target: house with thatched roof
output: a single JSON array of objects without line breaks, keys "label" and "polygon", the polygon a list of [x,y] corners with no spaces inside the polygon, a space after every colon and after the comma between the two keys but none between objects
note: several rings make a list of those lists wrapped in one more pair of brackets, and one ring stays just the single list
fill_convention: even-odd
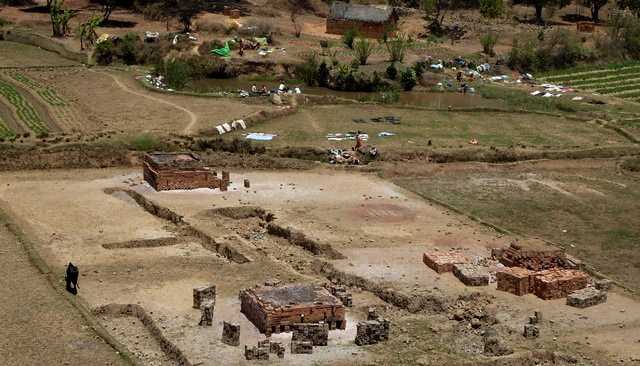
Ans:
[{"label": "house with thatched roof", "polygon": [[327,33],[341,35],[351,29],[357,31],[359,35],[372,38],[382,38],[384,34],[393,31],[396,27],[398,19],[397,13],[393,7],[385,6],[371,6],[347,3],[340,1],[335,1],[331,6],[329,15],[326,22]]}]

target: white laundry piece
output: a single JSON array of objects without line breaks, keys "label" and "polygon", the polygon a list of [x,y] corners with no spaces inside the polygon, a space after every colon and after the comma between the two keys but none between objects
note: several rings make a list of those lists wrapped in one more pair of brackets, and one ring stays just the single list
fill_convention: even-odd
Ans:
[{"label": "white laundry piece", "polygon": [[222,126],[218,125],[217,127],[216,125],[216,129],[220,135],[225,134],[223,133],[227,133],[226,132]]},{"label": "white laundry piece", "polygon": [[223,123],[222,126],[227,132],[230,132],[232,130],[231,126],[227,123]]}]

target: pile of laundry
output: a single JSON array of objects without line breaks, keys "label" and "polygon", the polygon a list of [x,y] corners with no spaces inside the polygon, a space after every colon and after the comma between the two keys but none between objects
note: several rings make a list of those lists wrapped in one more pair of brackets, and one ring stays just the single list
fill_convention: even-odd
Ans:
[{"label": "pile of laundry", "polygon": [[367,141],[369,138],[368,134],[359,132],[335,133],[330,133],[326,135],[327,139],[330,141],[339,141],[352,140],[356,140],[357,138],[362,141]]},{"label": "pile of laundry", "polygon": [[565,93],[570,92],[574,92],[575,90],[571,88],[563,87],[562,85],[548,84],[542,84],[541,87],[545,90],[537,90],[530,93],[530,95],[535,96],[539,96],[547,98],[552,97],[561,97]]},{"label": "pile of laundry", "polygon": [[251,133],[247,134],[245,138],[250,140],[259,141],[270,141],[274,139],[274,138],[278,136],[276,134],[266,133],[259,133],[253,132],[255,133]]},{"label": "pile of laundry", "polygon": [[230,123],[230,124],[226,122],[216,126],[215,128],[219,134],[220,135],[222,135],[233,130],[246,129],[246,123],[244,120],[240,119],[239,120],[235,120]]},{"label": "pile of laundry", "polygon": [[167,90],[171,91],[173,90],[167,88],[169,87],[167,85],[164,81],[164,77],[162,75],[154,76],[150,74],[145,75],[145,80],[152,86],[158,89]]}]

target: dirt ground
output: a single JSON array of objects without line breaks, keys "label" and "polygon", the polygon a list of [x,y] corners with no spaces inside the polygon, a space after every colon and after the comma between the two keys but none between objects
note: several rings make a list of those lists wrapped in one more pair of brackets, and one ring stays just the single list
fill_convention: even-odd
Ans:
[{"label": "dirt ground", "polygon": [[[82,275],[81,296],[94,308],[110,304],[138,304],[146,310],[167,339],[181,349],[191,362],[212,365],[223,360],[228,364],[244,364],[240,349],[223,345],[219,340],[222,320],[234,320],[241,324],[241,344],[253,345],[262,337],[239,311],[238,290],[275,277],[287,282],[327,281],[311,269],[318,260],[331,264],[338,270],[413,296],[454,298],[472,293],[449,274],[437,275],[421,263],[421,252],[431,248],[459,248],[471,256],[488,256],[489,248],[507,244],[512,238],[497,233],[443,208],[423,201],[410,192],[373,176],[327,170],[303,173],[232,171],[233,184],[227,193],[207,190],[156,192],[141,182],[140,172],[133,170],[82,170],[2,174],[4,184],[0,189],[0,199],[9,200],[10,211],[38,244],[38,249],[55,271],[61,272],[69,259],[79,264]],[[320,347],[310,356],[288,355],[276,364],[350,364],[383,361],[389,364],[414,364],[428,354],[438,354],[437,360],[459,357],[479,357],[473,342],[459,341],[444,347],[443,343],[452,336],[451,321],[442,319],[442,315],[412,314],[385,303],[368,291],[354,293],[354,308],[349,308],[347,331],[331,331],[329,348]],[[496,291],[493,285],[478,291],[487,295],[498,305],[501,323],[515,346],[529,348],[517,335],[526,319],[535,310],[542,310],[550,322],[544,326],[540,344],[558,349],[570,344],[572,350],[592,360],[584,364],[607,365],[606,359],[624,359],[623,364],[633,365],[640,356],[640,342],[630,342],[627,336],[636,333],[640,322],[640,311],[636,301],[618,291],[610,292],[607,304],[581,310],[565,306],[562,300],[544,301],[530,295],[519,298]],[[266,234],[256,218],[234,219],[216,214],[213,208],[257,205],[274,214],[276,223],[304,232],[307,237],[320,243],[327,243],[346,258],[338,259],[312,254],[279,238]],[[151,200],[184,216],[189,225],[234,248],[250,259],[249,263],[239,264],[209,250],[196,238],[183,235],[173,224],[146,213],[127,194],[103,190],[114,187],[134,190]],[[357,348],[353,343],[355,320],[364,318],[369,306],[381,307],[399,325],[392,333],[394,341],[371,348]],[[131,325],[110,316],[101,316],[101,321],[112,334],[143,358],[158,361],[157,346],[145,346],[148,339],[134,318]],[[211,282],[219,286],[213,328],[198,328],[199,311],[190,308],[192,287]],[[177,238],[171,245],[147,248],[106,249],[104,244],[156,239]],[[413,345],[414,336],[424,337],[435,332],[439,334],[428,341],[428,349]],[[386,346],[411,349],[409,358],[398,356]],[[237,183],[249,178],[253,186],[246,190]],[[122,332],[140,334],[140,338],[122,337]],[[287,334],[274,337],[288,345]],[[422,323],[424,330],[410,330]],[[67,205],[72,196],[78,204]]]},{"label": "dirt ground", "polygon": [[3,325],[0,329],[0,364],[8,366],[49,365],[128,365],[115,353],[117,352],[94,333],[74,307],[65,299],[63,294],[53,288],[46,278],[31,262],[22,245],[12,233],[7,230],[5,218],[0,218],[0,275],[3,279],[3,284],[0,288],[0,321]]}]

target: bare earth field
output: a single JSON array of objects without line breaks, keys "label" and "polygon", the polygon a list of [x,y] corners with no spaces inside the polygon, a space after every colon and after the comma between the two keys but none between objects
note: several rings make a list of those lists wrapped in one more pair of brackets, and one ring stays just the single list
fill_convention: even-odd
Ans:
[{"label": "bare earth field", "polygon": [[[512,239],[438,206],[427,203],[410,192],[373,176],[325,170],[304,173],[284,172],[232,172],[233,183],[228,192],[203,190],[156,192],[142,182],[138,170],[78,170],[3,174],[0,199],[38,245],[38,251],[59,275],[70,260],[79,265],[82,274],[80,294],[95,310],[135,303],[143,308],[168,341],[179,348],[190,362],[204,365],[245,364],[241,349],[221,344],[221,321],[235,320],[241,324],[241,344],[253,345],[262,337],[239,311],[238,290],[274,277],[286,282],[323,282],[327,279],[313,268],[330,265],[342,274],[356,276],[377,285],[427,301],[417,312],[387,304],[367,290],[354,292],[354,307],[347,310],[348,325],[346,331],[330,331],[330,346],[316,348],[313,355],[289,355],[271,363],[292,365],[331,364],[455,365],[487,359],[479,355],[478,334],[464,329],[441,313],[429,310],[428,302],[472,294],[450,274],[437,275],[421,263],[421,252],[434,248],[459,248],[469,255],[487,256],[490,248],[506,244]],[[550,321],[543,326],[536,346],[579,353],[582,364],[607,365],[612,359],[633,366],[640,357],[640,343],[637,337],[640,321],[640,308],[635,300],[618,291],[611,292],[607,303],[586,310],[567,307],[562,300],[544,301],[532,295],[519,298],[495,290],[495,284],[477,291],[495,304],[500,327],[514,348],[534,346],[519,335],[527,317],[541,309]],[[265,231],[256,217],[233,218],[220,214],[219,208],[258,206],[276,215],[275,223],[294,228],[318,243],[329,244],[340,256],[324,252],[315,255]],[[102,312],[97,316],[108,331],[142,358],[163,365],[176,361],[159,354],[157,343],[134,318],[130,324],[111,312]],[[131,190],[179,214],[192,227],[234,250],[236,257],[222,255],[196,237],[186,234],[176,225],[145,212],[125,191]],[[368,306],[376,306],[393,321],[391,341],[372,347],[354,346],[355,320],[365,318]],[[191,308],[191,288],[209,282],[218,285],[218,298],[211,329],[197,326],[200,312]],[[239,188],[243,177],[251,180],[252,189]],[[288,347],[288,334],[274,335]],[[140,243],[160,243],[151,247],[139,247]],[[250,260],[240,264],[236,256]]]}]

